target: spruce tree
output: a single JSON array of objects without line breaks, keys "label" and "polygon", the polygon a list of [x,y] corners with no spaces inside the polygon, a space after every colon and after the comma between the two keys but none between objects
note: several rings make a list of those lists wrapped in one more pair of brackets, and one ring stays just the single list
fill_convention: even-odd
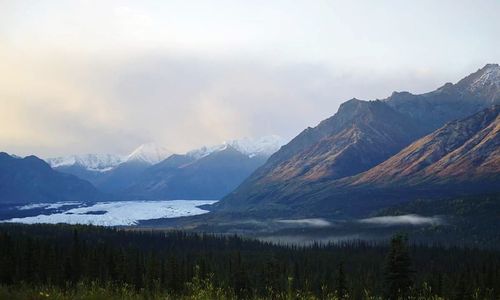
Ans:
[{"label": "spruce tree", "polygon": [[409,254],[407,243],[407,237],[403,235],[396,235],[391,240],[391,248],[387,257],[385,273],[386,285],[386,298],[392,300],[407,299],[409,294],[410,288],[412,285],[412,281],[411,277],[412,273],[411,266],[411,260]]},{"label": "spruce tree", "polygon": [[247,288],[248,278],[245,269],[241,260],[241,254],[238,250],[234,266],[234,269],[232,273],[233,275],[233,287],[236,295],[239,299],[244,298],[245,298],[247,292]]},{"label": "spruce tree", "polygon": [[337,274],[335,288],[337,296],[340,299],[347,299],[348,295],[348,289],[347,287],[345,275],[343,263],[342,262],[338,265]]}]

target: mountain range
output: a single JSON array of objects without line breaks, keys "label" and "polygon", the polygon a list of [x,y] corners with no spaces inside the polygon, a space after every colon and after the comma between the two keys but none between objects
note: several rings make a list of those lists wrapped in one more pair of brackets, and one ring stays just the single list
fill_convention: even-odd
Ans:
[{"label": "mountain range", "polygon": [[257,139],[246,139],[228,141],[218,145],[193,150],[183,155],[173,155],[161,162],[145,170],[137,180],[123,190],[123,196],[139,199],[220,199],[235,188],[256,169],[265,163],[269,156],[276,151],[285,143],[283,138],[276,136],[267,136]]},{"label": "mountain range", "polygon": [[489,64],[454,84],[448,83],[432,92],[416,95],[406,92],[395,92],[388,98],[369,101],[351,99],[342,104],[335,115],[303,131],[288,143],[278,136],[228,141],[218,145],[202,147],[183,154],[175,154],[153,144],[143,145],[126,156],[89,154],[46,159],[47,163],[33,156],[18,158],[4,153],[0,154],[0,198],[2,202],[75,201],[145,199],[223,199],[213,206],[213,213],[240,216],[303,218],[316,217],[354,217],[372,215],[378,211],[417,199],[437,199],[500,192],[500,120],[500,65]]},{"label": "mountain range", "polygon": [[365,101],[352,99],[342,104],[335,115],[323,121],[316,127],[306,129],[276,153],[237,188],[215,206],[217,211],[228,212],[244,212],[258,215],[289,216],[316,216],[351,215],[367,213],[390,204],[409,200],[416,197],[447,194],[452,195],[456,192],[477,192],[482,188],[496,192],[500,192],[499,171],[498,103],[500,105],[500,65],[490,64],[454,84],[448,83],[432,92],[416,95],[405,92],[395,93],[383,100]]},{"label": "mountain range", "polygon": [[129,155],[123,156],[109,154],[101,155],[96,154],[76,155],[65,157],[50,158],[46,160],[55,170],[74,175],[90,182],[99,189],[109,194],[112,199],[152,199],[156,200],[175,199],[219,199],[237,187],[244,179],[265,162],[270,155],[275,152],[285,143],[284,139],[278,136],[272,135],[259,138],[245,138],[237,140],[231,140],[218,145],[206,146],[192,150],[184,154],[173,154],[164,148],[151,143],[140,146]]},{"label": "mountain range", "polygon": [[34,156],[28,156],[24,158],[15,157],[1,151],[0,156],[0,198],[2,203],[9,203],[13,204],[17,203],[40,202],[75,201],[90,201],[103,200],[106,196],[95,188],[92,184],[73,175],[58,172],[54,170],[44,161]]},{"label": "mountain range", "polygon": [[154,143],[148,143],[140,146],[127,155],[103,154],[94,154],[74,155],[63,157],[49,158],[45,160],[56,170],[65,173],[71,174],[88,181],[101,190],[107,193],[113,194],[125,188],[132,182],[145,170],[149,167],[167,158],[172,154],[169,150]]}]

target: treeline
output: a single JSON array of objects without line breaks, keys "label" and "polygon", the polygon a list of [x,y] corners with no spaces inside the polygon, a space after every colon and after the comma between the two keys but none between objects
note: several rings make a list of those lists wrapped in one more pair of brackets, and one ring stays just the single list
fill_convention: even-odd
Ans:
[{"label": "treeline", "polygon": [[208,299],[216,296],[231,298],[284,298],[307,297],[345,299],[367,299],[378,295],[382,299],[402,297],[408,299],[413,295],[424,297],[441,297],[445,299],[500,299],[500,252],[491,250],[415,245],[408,246],[404,236],[394,237],[391,243],[379,244],[357,241],[325,245],[297,246],[280,246],[234,236],[219,236],[180,232],[137,232],[90,226],[50,225],[26,225],[4,224],[0,226],[0,294],[21,289],[41,290],[48,288],[70,293],[84,286],[126,290],[151,298],[155,295],[167,295],[173,299],[192,294],[196,290],[201,293],[206,289],[212,291]]}]

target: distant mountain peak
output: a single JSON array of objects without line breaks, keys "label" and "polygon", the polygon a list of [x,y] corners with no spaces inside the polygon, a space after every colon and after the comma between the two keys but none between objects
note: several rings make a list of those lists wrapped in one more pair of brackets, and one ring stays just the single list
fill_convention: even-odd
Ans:
[{"label": "distant mountain peak", "polygon": [[131,154],[127,156],[126,161],[136,161],[145,162],[152,165],[158,163],[163,160],[169,157],[172,153],[167,149],[154,143],[147,143],[143,144],[134,150]]},{"label": "distant mountain peak", "polygon": [[156,164],[172,154],[170,151],[153,143],[148,143],[140,146],[128,155],[104,154],[90,154],[72,155],[45,159],[46,162],[53,168],[76,166],[80,166],[89,171],[100,172],[108,172],[124,162],[138,162],[150,164]]},{"label": "distant mountain peak", "polygon": [[237,150],[242,153],[251,157],[255,156],[260,155],[270,156],[271,155],[280,149],[280,147],[286,143],[285,139],[279,136],[275,135],[270,135],[257,138],[243,138],[238,140],[234,140],[225,142],[225,144],[229,145]]},{"label": "distant mountain peak", "polygon": [[500,69],[500,65],[497,63],[488,63],[490,64],[486,64],[482,69],[483,70],[498,69]]},{"label": "distant mountain peak", "polygon": [[8,158],[12,157],[12,156],[5,152],[0,152],[0,158]]},{"label": "distant mountain peak", "polygon": [[105,195],[100,192],[88,182],[71,175],[65,174],[55,171],[45,162],[37,157],[32,155],[22,158],[14,157],[5,153],[0,153],[0,180],[2,183],[2,194],[1,200],[8,203],[48,202],[65,201],[94,201],[103,198]]},{"label": "distant mountain peak", "polygon": [[500,66],[497,64],[487,64],[482,68],[466,77],[458,82],[456,86],[464,88],[470,92],[475,93],[493,93],[497,98],[500,91]]},{"label": "distant mountain peak", "polygon": [[246,137],[241,139],[229,140],[217,145],[209,146],[204,146],[198,149],[193,150],[187,153],[187,155],[198,159],[206,156],[212,153],[225,150],[229,147],[234,149],[241,153],[250,157],[261,156],[269,156],[280,149],[287,141],[283,138],[277,135],[270,135],[257,138],[250,138]]},{"label": "distant mountain peak", "polygon": [[73,155],[61,157],[49,158],[45,161],[53,168],[77,165],[83,167],[88,170],[91,171],[105,172],[110,170],[123,162],[123,157],[118,155],[108,154],[85,154],[81,155]]},{"label": "distant mountain peak", "polygon": [[473,82],[471,86],[474,88],[478,88],[487,85],[495,84],[496,85],[500,85],[500,66],[497,64],[489,64],[484,67],[484,68],[480,70],[481,73],[479,77]]},{"label": "distant mountain peak", "polygon": [[[412,96],[413,94],[407,91],[393,91],[393,94],[392,92],[391,97],[397,97],[408,96]],[[452,83],[447,83],[450,84]]]}]

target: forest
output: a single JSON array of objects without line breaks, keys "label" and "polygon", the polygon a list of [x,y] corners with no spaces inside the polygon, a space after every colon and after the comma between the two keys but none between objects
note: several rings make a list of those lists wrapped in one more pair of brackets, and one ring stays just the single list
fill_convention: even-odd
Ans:
[{"label": "forest", "polygon": [[303,246],[293,245],[278,245],[233,235],[218,235],[173,231],[137,231],[82,225],[33,225],[1,224],[0,229],[0,299],[500,299],[500,252],[488,249],[417,244],[403,232],[384,242],[353,241]]}]

